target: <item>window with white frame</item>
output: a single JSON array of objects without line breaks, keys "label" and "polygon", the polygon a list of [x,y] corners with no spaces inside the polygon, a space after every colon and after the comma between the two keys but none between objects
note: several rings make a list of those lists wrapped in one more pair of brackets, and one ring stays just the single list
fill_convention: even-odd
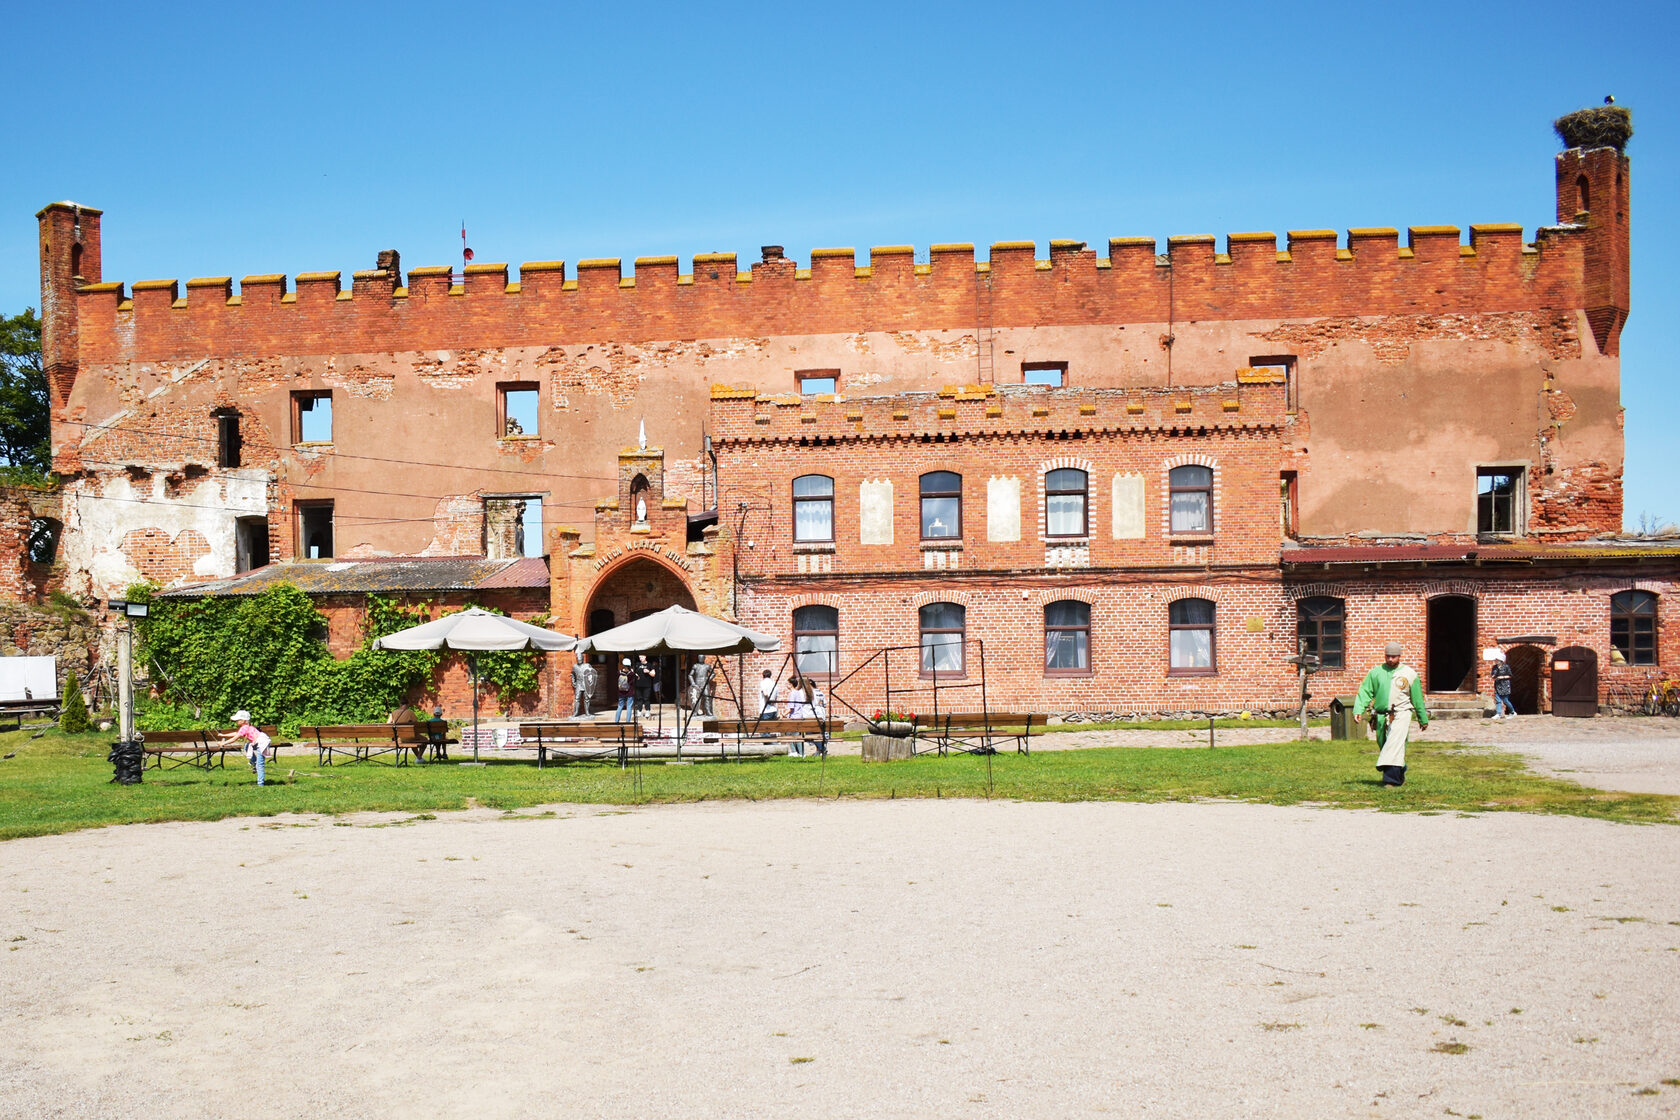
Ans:
[{"label": "window with white frame", "polygon": [[834,540],[834,483],[830,476],[812,474],[798,477],[793,480],[794,538],[795,542],[826,542]]}]

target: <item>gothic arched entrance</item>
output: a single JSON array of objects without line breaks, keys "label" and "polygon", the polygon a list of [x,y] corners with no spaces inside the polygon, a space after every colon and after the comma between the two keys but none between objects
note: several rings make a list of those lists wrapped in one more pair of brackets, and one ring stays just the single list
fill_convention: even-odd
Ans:
[{"label": "gothic arched entrance", "polygon": [[[584,614],[586,622],[585,635],[592,635],[674,605],[696,610],[696,602],[683,577],[667,565],[648,557],[634,557],[611,569],[598,580],[589,595]],[[596,706],[610,708],[616,704],[617,658],[597,653],[590,656],[597,668]],[[659,677],[655,695],[655,702],[673,702],[678,695],[680,667],[676,656],[659,659]]]}]

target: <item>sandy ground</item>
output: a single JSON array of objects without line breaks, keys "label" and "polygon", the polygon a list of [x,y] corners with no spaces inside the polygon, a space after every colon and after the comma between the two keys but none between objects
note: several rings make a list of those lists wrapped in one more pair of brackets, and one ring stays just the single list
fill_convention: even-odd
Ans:
[{"label": "sandy ground", "polygon": [[[1422,816],[1258,806],[901,801],[743,804],[449,814],[432,821],[373,816],[133,826],[0,844],[0,1117],[635,1117],[1406,1116],[1644,1117],[1680,1115],[1680,981],[1680,830],[1511,814]],[[1680,749],[1672,721],[1537,721],[1490,728],[1514,749],[1555,740],[1547,766],[1576,769],[1608,758],[1633,781],[1675,781]]]}]

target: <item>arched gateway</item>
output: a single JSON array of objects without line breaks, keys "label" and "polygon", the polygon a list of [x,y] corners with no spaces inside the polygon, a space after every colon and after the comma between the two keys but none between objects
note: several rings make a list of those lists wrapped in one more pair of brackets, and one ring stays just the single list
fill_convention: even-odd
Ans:
[{"label": "arched gateway", "polygon": [[[682,575],[657,559],[641,556],[628,558],[604,571],[596,581],[586,601],[582,634],[592,635],[674,605],[697,610],[696,601]],[[597,667],[597,691],[591,707],[611,707],[616,701],[615,655],[596,653],[589,656]],[[670,702],[677,696],[680,667],[676,657],[659,658],[659,677],[655,695],[656,702]]]}]

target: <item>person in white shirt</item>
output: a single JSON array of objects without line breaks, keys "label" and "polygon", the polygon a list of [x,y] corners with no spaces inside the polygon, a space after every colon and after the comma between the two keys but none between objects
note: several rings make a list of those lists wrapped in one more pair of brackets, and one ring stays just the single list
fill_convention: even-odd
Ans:
[{"label": "person in white shirt", "polygon": [[778,718],[774,681],[771,670],[765,669],[763,673],[759,688],[761,697],[760,718],[764,720],[772,720]]}]

